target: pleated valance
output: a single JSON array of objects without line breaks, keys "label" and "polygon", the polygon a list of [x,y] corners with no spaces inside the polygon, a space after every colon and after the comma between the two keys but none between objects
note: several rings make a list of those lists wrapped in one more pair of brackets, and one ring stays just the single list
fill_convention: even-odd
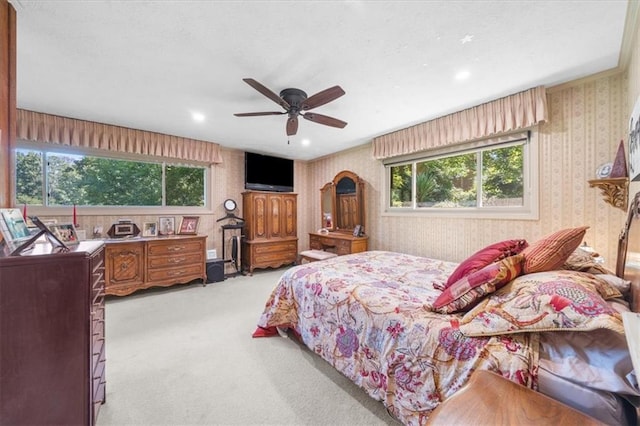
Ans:
[{"label": "pleated valance", "polygon": [[547,106],[546,95],[544,87],[540,86],[483,104],[416,125],[378,137],[373,139],[373,156],[377,159],[381,159],[423,151],[485,137],[500,133],[527,128],[547,119]]},{"label": "pleated valance", "polygon": [[223,163],[219,144],[169,135],[64,117],[26,110],[17,109],[16,135],[17,139],[64,145],[75,147],[88,148],[143,155],[202,162],[210,164]]}]

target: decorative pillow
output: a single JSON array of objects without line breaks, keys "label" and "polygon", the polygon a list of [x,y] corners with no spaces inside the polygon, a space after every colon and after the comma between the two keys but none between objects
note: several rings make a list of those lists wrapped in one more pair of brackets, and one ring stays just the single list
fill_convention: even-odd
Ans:
[{"label": "decorative pillow", "polygon": [[445,314],[468,310],[476,304],[486,295],[494,292],[505,285],[518,276],[521,272],[521,263],[523,259],[522,255],[518,254],[491,264],[462,278],[452,285],[445,289],[443,293],[437,298],[433,305],[433,310],[437,312]]},{"label": "decorative pillow", "polygon": [[564,263],[562,269],[586,272],[594,274],[615,274],[603,266],[596,261],[593,253],[588,252],[579,247],[572,252]]},{"label": "decorative pillow", "polygon": [[631,282],[628,280],[619,277],[614,274],[598,274],[594,276],[600,280],[606,281],[609,285],[613,287],[622,294],[622,297],[626,298],[630,289]]},{"label": "decorative pillow", "polygon": [[523,269],[524,274],[560,269],[571,254],[579,245],[583,238],[588,226],[570,228],[561,230],[548,235],[526,247],[522,252],[524,256]]},{"label": "decorative pillow", "polygon": [[578,272],[556,270],[519,276],[510,283],[488,297],[463,316],[460,322],[460,331],[467,336],[486,336],[525,332],[554,331],[562,331],[566,330],[583,331],[604,328],[623,333],[622,316],[606,302],[601,294],[610,294],[611,290],[604,281],[598,280],[594,275]]},{"label": "decorative pillow", "polygon": [[520,239],[513,239],[498,242],[490,245],[476,252],[460,264],[449,277],[445,286],[445,289],[454,284],[463,277],[488,265],[504,258],[518,254],[528,245],[526,240]]}]

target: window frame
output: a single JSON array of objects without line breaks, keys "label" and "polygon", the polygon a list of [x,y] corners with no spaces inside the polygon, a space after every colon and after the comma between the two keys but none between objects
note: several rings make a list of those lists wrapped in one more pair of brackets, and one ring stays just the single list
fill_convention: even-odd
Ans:
[{"label": "window frame", "polygon": [[[392,158],[382,161],[382,181],[384,181],[381,211],[382,217],[422,217],[445,218],[498,219],[527,220],[539,220],[538,133],[536,127],[526,131],[501,135],[448,146],[405,156]],[[421,161],[430,160],[493,148],[512,146],[523,142],[523,206],[434,208],[416,206],[416,164]],[[411,207],[391,207],[391,166],[399,166],[412,164],[412,194]],[[480,173],[476,178],[481,181]]]},{"label": "window frame", "polygon": [[[31,150],[42,151],[44,159],[49,154],[92,156],[116,160],[151,163],[163,163],[173,165],[202,167],[204,171],[204,206],[76,206],[82,215],[92,215],[125,217],[123,215],[168,215],[203,214],[212,213],[210,192],[212,173],[212,164],[162,157],[155,157],[94,149],[50,144],[23,140],[17,140],[15,147],[11,151],[11,157],[12,201],[15,206],[21,207],[23,205],[17,203],[16,182],[17,175],[16,166],[17,157],[16,150]],[[56,216],[69,215],[71,206],[51,206],[27,205],[29,215]],[[163,200],[165,196],[165,173],[162,173],[162,186]],[[47,186],[46,170],[43,170],[43,184]]]}]

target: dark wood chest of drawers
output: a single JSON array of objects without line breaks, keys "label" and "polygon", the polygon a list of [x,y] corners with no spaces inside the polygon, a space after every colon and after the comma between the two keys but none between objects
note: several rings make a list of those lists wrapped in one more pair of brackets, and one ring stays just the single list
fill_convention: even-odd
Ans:
[{"label": "dark wood chest of drawers", "polygon": [[37,244],[32,254],[21,256],[0,258],[0,333],[2,340],[0,347],[0,423],[23,425],[95,425],[101,404],[105,402],[105,364],[104,246],[102,242],[83,242],[67,253],[51,254],[49,246]]}]

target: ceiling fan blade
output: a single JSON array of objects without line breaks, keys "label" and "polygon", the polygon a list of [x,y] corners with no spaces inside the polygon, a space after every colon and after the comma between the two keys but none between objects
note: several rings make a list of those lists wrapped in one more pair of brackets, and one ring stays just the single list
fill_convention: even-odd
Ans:
[{"label": "ceiling fan blade", "polygon": [[236,113],[233,115],[239,117],[256,116],[277,115],[279,115],[288,114],[286,113],[288,112],[284,111],[282,112],[262,112],[242,113]]},{"label": "ceiling fan blade", "polygon": [[244,81],[256,90],[268,98],[277,103],[287,110],[289,110],[290,106],[287,102],[275,93],[260,83],[253,79],[249,78],[244,78],[243,81]]},{"label": "ceiling fan blade", "polygon": [[302,116],[306,119],[313,122],[329,126],[340,128],[344,128],[347,124],[347,122],[331,117],[324,115],[316,113],[309,112],[303,115]]},{"label": "ceiling fan blade", "polygon": [[290,117],[287,121],[286,128],[286,132],[288,136],[291,136],[296,134],[297,133],[298,125],[298,121],[297,116],[293,117]]},{"label": "ceiling fan blade", "polygon": [[309,97],[301,103],[301,110],[307,110],[312,109],[330,102],[336,99],[345,94],[344,90],[339,86],[334,86],[324,90],[313,95]]}]

